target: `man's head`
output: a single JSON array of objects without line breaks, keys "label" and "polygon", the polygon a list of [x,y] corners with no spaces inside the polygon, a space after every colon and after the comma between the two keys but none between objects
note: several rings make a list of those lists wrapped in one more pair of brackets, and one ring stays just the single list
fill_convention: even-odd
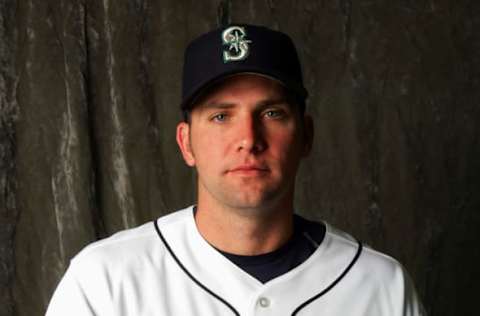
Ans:
[{"label": "man's head", "polygon": [[[192,43],[187,50],[184,72],[184,97],[181,109],[188,114],[186,121],[178,124],[177,131],[177,141],[187,164],[197,169],[199,201],[204,200],[237,209],[274,208],[280,204],[292,203],[295,177],[301,159],[310,152],[313,129],[311,119],[303,113],[306,92],[303,86],[298,59],[280,62],[283,49],[287,52],[285,56],[297,59],[295,49],[287,35],[258,27],[246,26],[239,28],[232,26],[206,34]],[[205,52],[213,53],[216,46],[218,61],[209,61],[205,73],[191,75],[204,66]],[[218,45],[210,38],[216,33],[222,45]],[[248,37],[250,27],[257,31],[256,36]],[[203,53],[192,53],[196,44]],[[231,35],[231,42],[224,39]],[[263,45],[257,44],[260,40],[264,40]],[[261,52],[254,51],[261,48]]]}]

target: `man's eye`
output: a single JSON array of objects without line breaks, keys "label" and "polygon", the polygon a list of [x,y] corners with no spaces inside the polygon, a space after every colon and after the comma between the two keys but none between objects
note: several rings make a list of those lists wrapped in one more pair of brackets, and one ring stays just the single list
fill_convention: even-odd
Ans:
[{"label": "man's eye", "polygon": [[222,122],[226,120],[226,114],[222,113],[218,114],[217,114],[212,117],[212,119],[213,121]]},{"label": "man's eye", "polygon": [[269,110],[265,112],[265,115],[270,118],[280,118],[282,116],[282,112],[278,110]]}]

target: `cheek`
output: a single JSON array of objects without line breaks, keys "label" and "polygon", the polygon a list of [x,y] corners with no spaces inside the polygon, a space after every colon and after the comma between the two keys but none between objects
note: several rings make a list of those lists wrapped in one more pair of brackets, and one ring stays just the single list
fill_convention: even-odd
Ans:
[{"label": "cheek", "polygon": [[[225,142],[218,134],[208,133],[208,131],[194,131],[195,134],[192,134],[191,143],[191,147],[196,161],[197,167],[202,168],[206,168],[210,167],[219,161],[224,155],[225,146],[224,143]],[[196,138],[195,135],[199,135]]]},{"label": "cheek", "polygon": [[300,147],[301,139],[296,131],[287,129],[283,131],[280,130],[274,131],[269,135],[269,142],[271,147],[274,148],[281,153],[289,153],[297,151]]},{"label": "cheek", "polygon": [[283,133],[275,133],[271,135],[270,140],[270,150],[271,154],[278,163],[285,167],[286,166],[292,166],[297,165],[300,159],[302,151],[302,142],[301,137],[297,134],[293,132],[285,132]]}]

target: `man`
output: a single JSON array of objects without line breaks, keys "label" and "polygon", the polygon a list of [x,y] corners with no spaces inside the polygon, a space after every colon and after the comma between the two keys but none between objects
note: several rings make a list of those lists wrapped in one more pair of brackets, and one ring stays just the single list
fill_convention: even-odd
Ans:
[{"label": "man", "polygon": [[198,200],[196,204],[134,229],[121,232],[89,246],[75,257],[53,296],[47,315],[136,315],[197,315],[326,315],[411,316],[424,314],[410,279],[398,262],[367,247],[325,223],[312,222],[295,215],[293,206],[295,178],[301,159],[309,154],[313,136],[313,122],[305,112],[306,92],[295,47],[287,35],[261,27],[249,25],[232,25],[203,35],[190,43],[185,54],[182,108],[185,120],[177,126],[177,142],[186,164],[197,169],[198,181]]}]

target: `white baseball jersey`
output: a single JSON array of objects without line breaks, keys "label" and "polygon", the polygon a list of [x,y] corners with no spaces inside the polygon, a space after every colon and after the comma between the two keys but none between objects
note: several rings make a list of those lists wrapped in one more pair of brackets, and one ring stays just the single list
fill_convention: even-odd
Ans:
[{"label": "white baseball jersey", "polygon": [[412,283],[402,266],[392,258],[361,245],[352,238],[328,225],[324,239],[314,253],[304,262],[289,272],[263,284],[231,262],[203,239],[196,227],[192,206],[136,228],[120,232],[108,238],[89,245],[74,258],[54,294],[47,311],[47,316],[63,316],[67,315],[96,316],[219,316],[239,315],[286,316],[292,315],[305,316],[415,316],[424,314]]}]

